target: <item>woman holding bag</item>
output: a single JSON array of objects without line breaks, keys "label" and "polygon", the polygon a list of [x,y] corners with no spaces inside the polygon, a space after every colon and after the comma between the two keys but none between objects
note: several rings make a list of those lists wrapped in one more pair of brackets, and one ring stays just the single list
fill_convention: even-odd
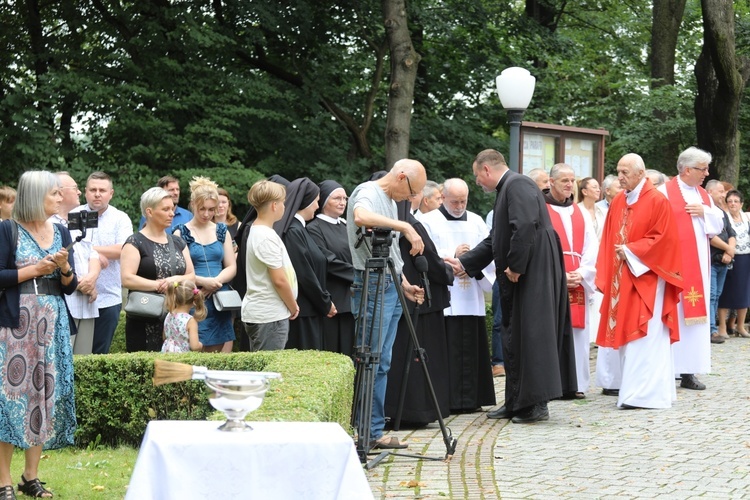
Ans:
[{"label": "woman holding bag", "polygon": [[71,235],[64,226],[50,222],[49,217],[58,212],[62,201],[62,193],[57,176],[47,171],[28,171],[21,176],[18,186],[18,198],[13,210],[13,219],[0,223],[0,305],[0,429],[0,499],[15,499],[15,490],[10,470],[14,447],[25,449],[25,463],[18,487],[20,492],[33,497],[48,498],[53,495],[37,477],[43,447],[51,449],[72,445],[76,426],[72,350],[70,343],[71,321],[63,296],[73,294],[78,284],[73,265],[73,252],[66,249],[71,243]]},{"label": "woman holding bag", "polygon": [[[174,203],[168,191],[158,187],[152,187],[142,195],[140,203],[141,210],[146,222],[141,230],[127,238],[123,246],[121,256],[121,273],[122,285],[131,292],[138,291],[154,293],[163,295],[170,284],[187,280],[195,281],[193,266],[186,244],[181,238],[166,233],[167,229],[171,226],[174,215]],[[125,308],[126,312],[126,348],[127,352],[146,351],[160,351],[163,342],[162,335],[164,317],[140,317],[127,304]]]},{"label": "woman holding bag", "polygon": [[[186,242],[194,265],[197,287],[201,289],[206,299],[207,317],[199,323],[199,340],[203,345],[203,352],[231,352],[235,337],[231,310],[218,311],[214,302],[214,296],[217,292],[232,291],[229,285],[236,273],[236,255],[232,247],[232,239],[228,234],[227,224],[221,223],[213,223],[213,219],[219,202],[219,194],[216,183],[205,177],[194,177],[190,183],[191,195],[190,207],[194,215],[192,220],[175,228],[174,234],[180,236]],[[238,306],[242,301],[237,293]]]}]

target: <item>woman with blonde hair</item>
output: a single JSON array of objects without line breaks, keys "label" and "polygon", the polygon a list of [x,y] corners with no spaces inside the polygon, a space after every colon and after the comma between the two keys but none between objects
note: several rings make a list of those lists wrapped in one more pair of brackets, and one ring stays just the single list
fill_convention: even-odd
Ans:
[{"label": "woman with blonde hair", "polygon": [[220,290],[230,290],[230,284],[236,273],[236,257],[226,224],[213,222],[220,197],[217,184],[208,178],[198,176],[190,180],[190,208],[193,213],[193,219],[187,223],[178,225],[173,233],[180,236],[187,244],[194,266],[196,277],[196,284],[206,298],[207,318],[199,324],[199,336],[204,352],[231,352],[235,338],[231,311],[218,311],[214,305],[212,294]]},{"label": "woman with blonde hair", "polygon": [[[195,279],[193,264],[185,242],[179,238],[165,232],[171,226],[174,215],[174,202],[169,192],[162,188],[152,187],[141,196],[140,207],[146,223],[143,228],[126,239],[121,252],[121,278],[123,287],[133,291],[157,292],[164,295],[168,286],[176,282]],[[160,351],[162,346],[163,318],[142,318],[126,313],[125,334],[127,352],[144,351]]]},{"label": "woman with blonde hair", "polygon": [[229,194],[226,189],[219,187],[218,192],[219,198],[213,221],[215,223],[222,223],[226,224],[229,233],[232,239],[235,239],[240,222],[233,212],[232,210],[233,206]]}]

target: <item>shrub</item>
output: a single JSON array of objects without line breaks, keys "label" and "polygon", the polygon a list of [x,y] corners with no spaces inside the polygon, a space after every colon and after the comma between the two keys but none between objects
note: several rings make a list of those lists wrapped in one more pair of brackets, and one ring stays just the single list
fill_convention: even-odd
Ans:
[{"label": "shrub", "polygon": [[207,367],[216,370],[274,371],[282,374],[283,380],[273,381],[262,406],[247,416],[253,421],[324,421],[337,422],[349,430],[354,381],[354,367],[350,359],[342,355],[327,352],[286,350],[249,353],[216,354],[198,353],[171,354],[145,353],[75,356],[74,363],[78,427],[76,433],[76,445],[84,447],[91,443],[98,444],[139,446],[149,420],[186,420],[223,419],[223,415],[213,410],[208,401],[208,391],[202,381],[188,381],[154,387],[152,383],[154,359],[159,358]]}]

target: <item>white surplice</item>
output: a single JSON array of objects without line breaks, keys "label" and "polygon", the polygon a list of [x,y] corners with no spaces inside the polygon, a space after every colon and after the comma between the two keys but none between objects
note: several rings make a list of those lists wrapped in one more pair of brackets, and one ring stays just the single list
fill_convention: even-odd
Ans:
[{"label": "white surplice", "polygon": [[[420,221],[426,229],[434,243],[441,258],[454,257],[457,247],[462,244],[468,244],[469,248],[473,248],[489,235],[489,231],[484,221],[479,215],[466,211],[467,221],[447,220],[440,210],[434,210],[423,215]],[[495,277],[495,266],[493,262],[483,270],[484,277],[480,280],[468,277],[455,277],[453,285],[449,287],[451,299],[450,306],[444,309],[445,316],[485,316],[485,305],[484,292],[491,292]]]},{"label": "white surplice", "polygon": [[[707,318],[710,311],[710,250],[709,239],[721,232],[723,228],[723,215],[720,209],[714,205],[713,200],[708,196],[710,206],[703,205],[704,217],[692,217],[692,224],[698,249],[698,254],[703,282],[702,294],[705,299],[707,322],[693,325],[686,325],[683,306],[683,296],[686,291],[681,294],[678,309],[680,340],[673,344],[674,374],[678,376],[682,374],[702,374],[711,372],[711,364],[710,323]],[[677,181],[684,200],[689,204],[697,203],[702,204],[703,200],[697,189],[686,184],[678,178]],[[665,184],[657,189],[668,197]]]},{"label": "white surplice", "polygon": [[[596,263],[598,251],[598,239],[590,219],[583,215],[584,225],[584,238],[582,252],[580,256],[580,264],[577,270],[582,275],[582,282],[587,306],[584,328],[573,328],[574,348],[576,363],[576,370],[578,386],[578,392],[586,392],[590,385],[590,363],[589,358],[592,329],[598,329],[598,323],[591,322],[591,317],[589,303],[592,299],[595,288]],[[559,214],[566,234],[557,236],[566,237],[569,248],[573,249],[573,229],[572,216],[574,209],[572,205],[567,207],[547,205],[553,210]],[[580,211],[585,212],[585,208]]]}]

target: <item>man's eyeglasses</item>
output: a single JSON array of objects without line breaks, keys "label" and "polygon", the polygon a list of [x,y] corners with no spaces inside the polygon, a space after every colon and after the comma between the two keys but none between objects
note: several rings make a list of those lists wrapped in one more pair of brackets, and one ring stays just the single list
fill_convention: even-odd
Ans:
[{"label": "man's eyeglasses", "polygon": [[417,193],[414,192],[410,184],[410,182],[409,177],[404,174],[406,179],[408,188],[410,192],[409,199],[413,198],[417,196]]},{"label": "man's eyeglasses", "polygon": [[688,168],[690,168],[696,170],[698,170],[704,173],[708,173],[709,169],[709,167],[700,168],[698,167],[694,167],[692,166]]}]

